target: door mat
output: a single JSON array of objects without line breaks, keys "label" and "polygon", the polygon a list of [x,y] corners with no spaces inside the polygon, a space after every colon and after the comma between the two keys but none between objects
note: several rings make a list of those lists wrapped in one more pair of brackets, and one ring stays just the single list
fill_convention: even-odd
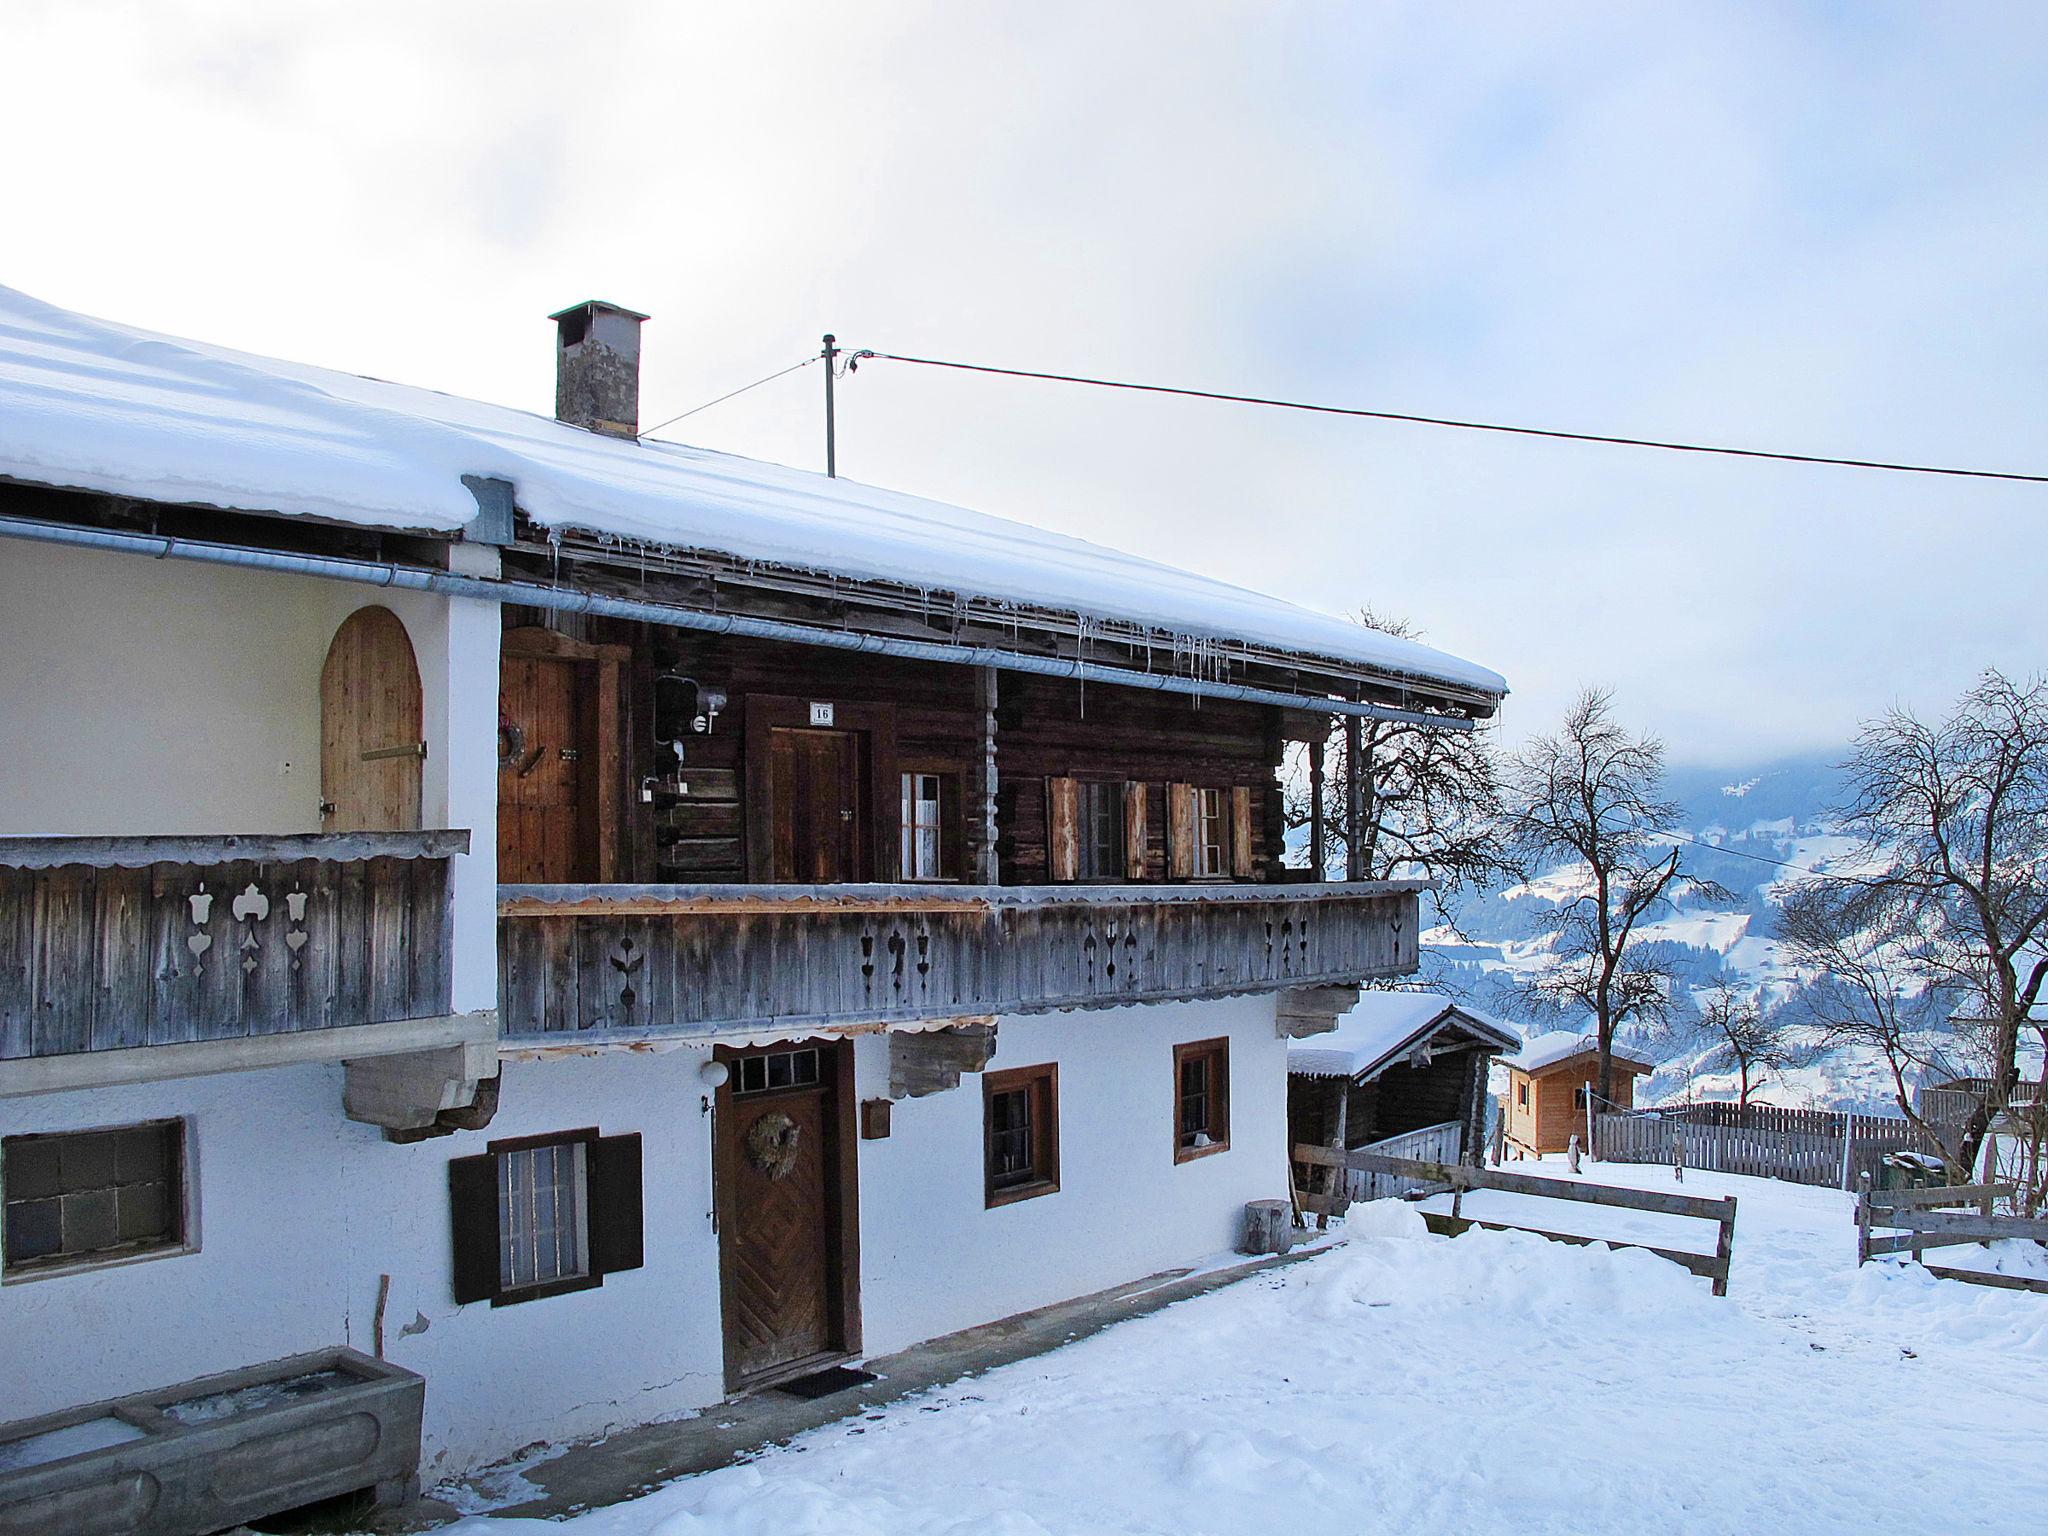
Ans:
[{"label": "door mat", "polygon": [[774,1390],[807,1400],[814,1400],[878,1380],[876,1374],[843,1366],[836,1366],[779,1383]]}]

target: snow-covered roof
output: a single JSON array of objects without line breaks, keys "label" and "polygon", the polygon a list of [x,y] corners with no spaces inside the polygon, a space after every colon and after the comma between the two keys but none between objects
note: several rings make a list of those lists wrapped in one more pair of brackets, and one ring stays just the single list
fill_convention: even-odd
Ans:
[{"label": "snow-covered roof", "polygon": [[138,498],[446,533],[478,515],[462,475],[510,480],[518,507],[536,523],[608,537],[1142,624],[1190,638],[1243,642],[1494,695],[1507,691],[1500,674],[1426,646],[1266,595],[1024,524],[842,479],[671,443],[608,437],[520,410],[155,334],[83,316],[0,286],[0,477]]},{"label": "snow-covered roof", "polygon": [[[1584,1055],[1598,1052],[1598,1037],[1590,1031],[1555,1030],[1529,1037],[1515,1054],[1501,1058],[1504,1065],[1526,1072],[1537,1072]],[[1651,1071],[1651,1065],[1616,1051],[1612,1058],[1617,1065],[1642,1072]]]},{"label": "snow-covered roof", "polygon": [[1372,1072],[1403,1054],[1447,1022],[1455,1023],[1504,1050],[1514,1047],[1519,1037],[1511,1027],[1435,993],[1368,991],[1344,1015],[1333,1033],[1290,1045],[1287,1058],[1290,1075],[1355,1078]]}]

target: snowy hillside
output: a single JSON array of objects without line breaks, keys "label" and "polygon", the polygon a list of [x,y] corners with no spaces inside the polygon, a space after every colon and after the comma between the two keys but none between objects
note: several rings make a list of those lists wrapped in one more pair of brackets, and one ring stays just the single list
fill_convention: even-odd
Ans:
[{"label": "snowy hillside", "polygon": [[[1800,871],[1840,872],[1855,865],[1860,850],[1825,815],[1838,790],[1835,754],[1818,754],[1735,770],[1674,768],[1666,790],[1685,809],[1681,834],[1688,868],[1726,888],[1730,901],[1710,904],[1688,896],[1642,930],[1643,939],[1674,965],[1689,991],[1680,1009],[1723,982],[1769,1007],[1792,1002],[1802,981],[1784,961],[1776,939],[1776,913],[1785,890],[1802,878]],[[1584,867],[1566,865],[1465,903],[1458,916],[1467,942],[1443,927],[1426,934],[1425,975],[1490,1011],[1518,1020],[1530,1031],[1577,1021],[1536,1013],[1515,998],[1516,983],[1544,965],[1550,943],[1540,916],[1577,891]],[[1884,1107],[1891,1103],[1890,1077],[1879,1058],[1849,1049],[1821,1054],[1809,1048],[1803,1063],[1771,1078],[1759,1096],[1768,1102],[1829,1107]],[[1730,1064],[1681,1027],[1665,1036],[1633,1039],[1632,1049],[1663,1065],[1638,1092],[1639,1099],[1734,1096],[1736,1083]]]}]

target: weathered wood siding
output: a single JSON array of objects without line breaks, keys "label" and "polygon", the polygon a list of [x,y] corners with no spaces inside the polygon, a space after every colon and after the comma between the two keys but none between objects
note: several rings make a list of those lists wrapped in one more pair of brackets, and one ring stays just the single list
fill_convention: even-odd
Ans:
[{"label": "weathered wood siding", "polygon": [[[882,775],[911,770],[954,772],[971,799],[983,759],[985,713],[976,669],[695,634],[618,621],[591,620],[577,627],[587,639],[629,647],[619,719],[629,738],[623,759],[626,805],[619,868],[634,880],[683,882],[747,880],[747,699],[754,694],[893,710],[895,763],[872,766]],[[1250,847],[1238,878],[1273,879],[1282,859],[1286,829],[1278,773],[1284,749],[1279,710],[1224,701],[1188,699],[1006,673],[999,680],[996,716],[997,854],[1000,882],[1019,885],[1048,881],[1046,780],[1060,776],[1142,784],[1146,879],[1167,879],[1167,783],[1249,790]],[[682,768],[658,738],[667,725],[655,718],[655,678],[666,671],[726,692],[729,701],[709,734],[686,736]],[[970,802],[960,821],[962,866],[971,878],[988,843],[987,832]],[[688,795],[641,800],[639,785],[678,778],[689,784]],[[508,628],[537,622],[534,611],[507,607]],[[893,817],[895,786],[872,786]]]},{"label": "weathered wood siding", "polygon": [[[199,861],[204,839],[0,839],[0,1060],[238,1038],[446,1015],[450,1004],[450,932],[446,853],[370,856],[377,847],[424,848],[467,833],[314,835],[251,841],[256,857],[232,857],[237,839],[216,839],[222,858]],[[82,862],[46,862],[75,854]]]},{"label": "weathered wood siding", "polygon": [[687,1036],[813,1022],[837,1025],[1096,1007],[1279,990],[1405,973],[1416,964],[1417,894],[1412,886],[1256,888],[1239,884],[1182,894],[1138,888],[880,887],[500,887],[500,1003],[506,1036],[553,1039],[598,1033]]}]

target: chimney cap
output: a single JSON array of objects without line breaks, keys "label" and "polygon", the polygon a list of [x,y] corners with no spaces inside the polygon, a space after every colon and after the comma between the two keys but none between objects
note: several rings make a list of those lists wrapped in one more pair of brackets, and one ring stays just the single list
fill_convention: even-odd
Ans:
[{"label": "chimney cap", "polygon": [[548,316],[552,320],[558,321],[581,314],[601,312],[619,315],[637,321],[645,321],[649,319],[648,315],[612,302],[592,299],[573,304]]}]

